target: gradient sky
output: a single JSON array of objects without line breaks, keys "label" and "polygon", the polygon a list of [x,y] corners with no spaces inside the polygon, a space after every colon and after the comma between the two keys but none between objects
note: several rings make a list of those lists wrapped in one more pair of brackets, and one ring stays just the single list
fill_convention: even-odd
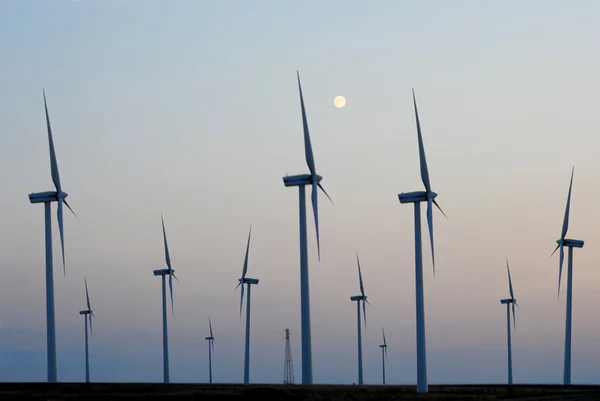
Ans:
[{"label": "gradient sky", "polygon": [[[599,383],[600,361],[596,252],[599,212],[600,57],[598,51],[600,3],[592,0],[568,1],[304,1],[10,0],[0,2],[0,210],[4,211],[0,231],[0,379],[7,381],[46,381],[43,206],[29,204],[27,194],[52,189],[41,89],[46,89],[63,187],[80,220],[65,214],[67,275],[61,273],[57,226],[53,220],[58,364],[60,381],[84,381],[83,327],[84,275],[88,281],[96,317],[91,345],[91,376],[94,381],[162,381],[160,281],[151,270],[164,267],[160,213],[164,213],[172,261],[181,282],[175,284],[175,316],[168,316],[172,382],[208,381],[206,340],[209,313],[215,329],[214,381],[242,382],[244,322],[238,318],[239,293],[233,291],[240,276],[248,227],[254,224],[248,275],[261,280],[253,290],[251,377],[252,382],[282,382],[285,327],[290,327],[297,382],[301,381],[297,189],[284,188],[281,176],[306,172],[295,70],[301,74],[317,169],[336,205],[320,200],[322,260],[317,263],[313,218],[308,219],[315,383],[351,383],[356,381],[356,315],[349,297],[359,293],[354,252],[360,252],[366,290],[371,303],[364,343],[365,383],[380,383],[381,324],[385,326],[389,345],[388,383],[416,383],[413,208],[399,203],[396,194],[421,189],[411,87],[416,91],[432,185],[449,220],[435,214],[437,275],[433,279],[428,238],[423,238],[429,383],[506,382],[506,317],[500,299],[508,296],[505,257],[509,257],[519,307],[513,344],[515,382],[561,383],[564,340],[565,290],[557,301],[558,256],[548,259],[560,234],[571,167],[576,164],[569,236],[587,241],[575,254],[573,332],[573,383]],[[332,101],[337,94],[347,96],[347,107],[336,110]]]}]

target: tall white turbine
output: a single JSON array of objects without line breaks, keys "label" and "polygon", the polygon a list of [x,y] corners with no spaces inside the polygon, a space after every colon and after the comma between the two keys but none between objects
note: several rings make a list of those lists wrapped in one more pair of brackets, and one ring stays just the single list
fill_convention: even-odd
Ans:
[{"label": "tall white turbine", "polygon": [[438,204],[435,199],[438,194],[431,189],[420,124],[414,92],[413,89],[413,101],[416,121],[421,175],[422,181],[425,187],[425,191],[419,191],[407,193],[402,193],[398,195],[400,203],[414,203],[415,247],[416,315],[417,368],[417,392],[424,393],[428,391],[427,380],[426,351],[425,320],[423,279],[422,258],[421,219],[421,215],[420,202],[427,202],[428,206],[427,213],[427,217],[432,254],[433,272],[435,277],[434,237],[433,236],[433,204],[446,216]]},{"label": "tall white turbine", "polygon": [[332,203],[331,199],[320,183],[323,177],[317,174],[314,159],[306,115],[299,75],[297,72],[298,85],[300,97],[304,136],[305,157],[310,173],[283,177],[285,187],[299,187],[299,193],[300,271],[301,321],[301,342],[302,364],[302,384],[313,384],[310,309],[309,281],[308,260],[305,191],[305,185],[312,185],[312,193],[311,197],[315,224],[318,255],[320,261],[320,247],[318,213],[318,189],[322,190]]},{"label": "tall white turbine", "polygon": [[89,320],[89,324],[90,336],[92,333],[92,317],[95,317],[91,308],[90,300],[88,291],[87,280],[84,278],[85,289],[86,293],[86,297],[87,309],[79,311],[79,315],[84,315],[85,325],[85,365],[86,379],[86,383],[90,382],[89,357],[88,334],[88,318]]},{"label": "tall white turbine", "polygon": [[572,290],[573,268],[573,248],[581,248],[585,245],[583,240],[569,239],[566,238],[569,222],[570,206],[573,178],[574,170],[573,166],[563,224],[561,236],[557,243],[558,244],[551,256],[560,248],[559,274],[558,285],[558,291],[560,294],[560,289],[562,270],[564,258],[564,247],[568,247],[568,256],[569,254],[567,278],[566,322],[565,333],[564,367],[563,380],[563,385],[571,384],[571,342],[572,320]]},{"label": "tall white turbine", "polygon": [[213,383],[212,379],[213,375],[212,374],[212,354],[214,351],[214,338],[210,316],[209,317],[209,325],[210,335],[204,339],[208,341],[209,359],[209,383]]},{"label": "tall white turbine", "polygon": [[364,384],[363,379],[363,371],[362,348],[361,318],[361,301],[362,301],[365,329],[366,327],[366,304],[369,303],[365,294],[361,271],[361,268],[358,253],[357,254],[357,260],[359,279],[359,283],[361,295],[353,296],[350,298],[352,302],[356,302],[357,308],[357,312],[358,354],[358,379],[359,385]]},{"label": "tall white turbine", "polygon": [[52,240],[51,215],[51,202],[57,202],[58,207],[57,212],[57,216],[61,245],[63,272],[66,276],[65,263],[63,217],[63,203],[67,206],[72,213],[75,214],[65,199],[69,195],[62,190],[53,139],[47,104],[45,94],[43,90],[43,95],[49,145],[51,176],[56,190],[29,194],[30,203],[44,203],[45,211],[45,248],[46,270],[46,304],[47,326],[47,378],[48,382],[57,382],[57,368],[55,324],[53,269]]},{"label": "tall white turbine", "polygon": [[240,319],[241,319],[244,291],[244,284],[248,285],[247,286],[246,319],[245,347],[244,370],[244,384],[249,384],[250,337],[250,326],[251,286],[259,284],[259,280],[255,278],[247,278],[246,275],[248,267],[248,261],[251,233],[252,227],[250,227],[247,243],[247,245],[241,278],[238,280],[239,282],[235,289],[241,286],[240,309]]},{"label": "tall white turbine", "polygon": [[512,359],[511,331],[510,325],[511,309],[511,305],[512,307],[513,324],[516,332],[515,304],[518,307],[517,301],[514,296],[514,294],[510,272],[509,264],[507,259],[506,261],[507,267],[509,288],[510,298],[502,299],[500,304],[506,304],[507,310],[507,329],[508,363],[508,384],[513,385]]},{"label": "tall white turbine", "polygon": [[386,384],[386,370],[387,350],[387,345],[386,338],[383,326],[382,328],[383,344],[379,345],[380,348],[382,352],[382,365],[383,383],[384,387]]},{"label": "tall white turbine", "polygon": [[174,313],[173,304],[173,283],[172,279],[174,278],[179,281],[174,274],[173,268],[172,270],[166,235],[163,216],[161,212],[161,217],[163,233],[165,257],[167,268],[163,269],[154,270],[153,273],[156,276],[160,276],[162,280],[162,304],[163,326],[163,383],[170,383],[169,368],[168,341],[167,314],[166,281],[166,276],[169,276],[169,287],[172,309],[172,313]]}]

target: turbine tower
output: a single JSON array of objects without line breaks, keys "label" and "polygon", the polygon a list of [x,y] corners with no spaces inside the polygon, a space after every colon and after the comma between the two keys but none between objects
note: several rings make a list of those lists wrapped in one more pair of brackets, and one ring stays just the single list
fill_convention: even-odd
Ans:
[{"label": "turbine tower", "polygon": [[167,268],[163,269],[154,270],[153,273],[156,276],[160,276],[162,280],[162,303],[163,325],[163,382],[168,384],[170,380],[169,373],[168,337],[167,318],[166,282],[166,276],[169,276],[169,288],[172,308],[172,312],[174,315],[173,302],[173,283],[172,279],[175,278],[179,283],[179,281],[175,275],[171,265],[163,217],[161,212],[161,217],[164,241],[165,257]]},{"label": "turbine tower", "polygon": [[359,282],[361,294],[362,295],[354,296],[350,298],[352,302],[356,302],[357,308],[357,318],[358,340],[358,379],[359,385],[363,385],[363,372],[362,349],[362,344],[361,321],[361,301],[362,301],[364,320],[365,328],[366,330],[366,304],[369,303],[365,294],[364,289],[359,258],[358,253],[357,254],[357,261],[359,277]]},{"label": "turbine tower", "polygon": [[290,331],[288,327],[285,330],[286,333],[285,338],[285,352],[284,369],[284,373],[283,384],[294,384],[294,372],[292,358],[290,340]]},{"label": "turbine tower", "polygon": [[416,331],[417,353],[417,392],[424,393],[428,392],[427,379],[426,352],[424,297],[423,281],[422,254],[421,223],[421,215],[420,202],[427,202],[428,206],[427,213],[427,217],[432,255],[433,271],[435,277],[435,266],[433,232],[433,204],[446,216],[436,201],[437,193],[432,191],[429,176],[422,137],[415,96],[413,91],[413,101],[416,121],[420,163],[421,177],[426,191],[419,191],[407,193],[402,193],[398,195],[400,203],[414,203],[415,245],[415,274],[416,296]]},{"label": "turbine tower", "polygon": [[209,357],[209,383],[213,384],[212,383],[212,352],[214,352],[214,338],[211,321],[210,316],[209,317],[209,322],[210,336],[204,338],[208,341]]},{"label": "turbine tower", "polygon": [[310,173],[283,177],[285,187],[299,187],[299,215],[300,259],[301,323],[302,378],[302,384],[313,384],[310,309],[309,281],[308,260],[305,191],[305,185],[312,185],[311,198],[315,223],[318,257],[320,262],[320,244],[318,214],[318,189],[322,190],[331,202],[331,199],[320,183],[323,177],[317,174],[314,159],[300,82],[299,73],[297,73],[298,84],[300,99],[304,136],[305,157]]},{"label": "turbine tower", "polygon": [[385,387],[386,383],[386,370],[387,350],[387,346],[385,334],[383,327],[382,328],[383,340],[383,344],[379,345],[381,349],[382,353],[382,364],[383,384]]},{"label": "turbine tower", "polygon": [[49,116],[45,94],[43,90],[45,112],[49,145],[51,175],[53,183],[55,187],[55,191],[49,191],[29,194],[29,199],[31,204],[44,203],[45,219],[45,248],[46,270],[46,307],[47,329],[47,376],[48,382],[57,382],[57,364],[56,349],[55,326],[54,291],[53,272],[52,238],[51,217],[51,202],[57,202],[57,216],[61,245],[63,272],[66,276],[65,263],[63,217],[63,203],[77,217],[65,199],[69,195],[62,190],[53,139]]},{"label": "turbine tower", "polygon": [[248,238],[246,251],[241,279],[238,279],[239,282],[235,289],[241,286],[240,311],[240,319],[241,319],[244,291],[244,283],[247,287],[246,316],[245,350],[244,367],[244,384],[249,384],[249,369],[250,347],[250,321],[251,289],[251,285],[257,285],[260,280],[253,278],[247,278],[246,275],[248,267],[248,258],[252,226],[250,228]]},{"label": "turbine tower", "polygon": [[506,261],[507,265],[508,277],[509,288],[510,298],[500,300],[501,304],[506,304],[507,310],[507,334],[508,356],[508,384],[511,385],[513,384],[512,359],[511,330],[510,326],[511,306],[512,305],[513,324],[516,332],[515,307],[515,305],[518,306],[517,302],[514,296],[514,294],[508,261],[508,258]]},{"label": "turbine tower", "polygon": [[573,268],[573,248],[582,248],[584,244],[584,240],[568,239],[565,238],[568,230],[571,197],[574,169],[573,165],[570,183],[562,230],[560,239],[557,242],[557,246],[551,256],[560,248],[559,274],[558,285],[558,291],[560,294],[560,289],[562,270],[564,258],[564,247],[568,247],[568,254],[569,258],[568,262],[567,281],[566,320],[565,337],[564,366],[563,385],[571,384],[571,341],[572,319],[572,290]]},{"label": "turbine tower", "polygon": [[95,317],[91,308],[90,300],[87,285],[87,281],[84,277],[84,279],[86,294],[87,310],[78,311],[80,315],[84,315],[85,325],[85,357],[86,379],[86,383],[90,383],[89,360],[88,333],[88,317],[89,319],[89,324],[90,336],[92,333],[92,317]]}]

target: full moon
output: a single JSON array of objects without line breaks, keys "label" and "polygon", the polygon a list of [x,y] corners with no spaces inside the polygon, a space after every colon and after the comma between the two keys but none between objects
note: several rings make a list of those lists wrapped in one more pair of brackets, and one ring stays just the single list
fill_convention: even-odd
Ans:
[{"label": "full moon", "polygon": [[333,101],[335,107],[339,108],[343,108],[345,106],[346,102],[346,98],[340,95],[341,96],[336,96]]}]

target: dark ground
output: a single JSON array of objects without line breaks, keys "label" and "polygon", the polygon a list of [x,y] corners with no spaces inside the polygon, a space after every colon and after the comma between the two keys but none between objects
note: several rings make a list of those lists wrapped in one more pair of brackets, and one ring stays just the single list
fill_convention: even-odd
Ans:
[{"label": "dark ground", "polygon": [[56,383],[0,383],[0,401],[19,400],[95,400],[99,401],[118,400],[203,400],[207,401],[242,400],[272,400],[276,401],[327,400],[346,400],[350,401],[375,400],[527,400],[600,400],[600,386],[520,385],[509,386],[505,385],[431,385],[428,395],[416,395],[414,386],[392,386],[367,385],[363,386],[341,385],[316,385],[312,386],[294,385],[265,385],[253,384],[245,386],[237,384],[175,384],[135,383]]}]

